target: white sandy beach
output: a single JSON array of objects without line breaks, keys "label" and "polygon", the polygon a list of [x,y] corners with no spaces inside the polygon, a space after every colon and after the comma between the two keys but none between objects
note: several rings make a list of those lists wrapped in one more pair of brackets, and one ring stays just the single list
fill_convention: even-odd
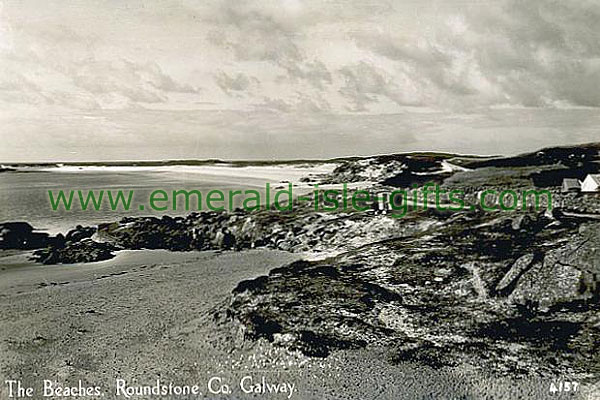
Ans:
[{"label": "white sandy beach", "polygon": [[74,173],[112,172],[116,173],[141,172],[168,173],[178,175],[193,174],[197,174],[209,176],[217,176],[221,178],[244,178],[261,179],[269,181],[279,181],[283,180],[292,181],[296,181],[309,174],[322,174],[330,172],[335,168],[336,164],[287,164],[263,166],[237,166],[230,164],[206,165],[193,166],[189,165],[157,166],[81,166],[73,165],[54,167],[30,168],[30,170],[36,170],[45,172]]},{"label": "white sandy beach", "polygon": [[184,215],[196,210],[181,210],[166,212],[154,212],[147,207],[143,211],[138,209],[137,204],[130,210],[112,210],[106,206],[100,210],[81,210],[78,205],[67,211],[60,209],[56,211],[51,208],[48,195],[49,190],[57,191],[118,190],[135,192],[134,203],[145,203],[152,191],[159,189],[170,191],[175,190],[198,190],[204,193],[214,189],[225,190],[244,190],[253,189],[263,193],[268,182],[273,190],[290,182],[295,185],[294,194],[298,195],[312,190],[312,184],[299,182],[301,178],[330,172],[336,164],[325,164],[311,165],[287,165],[235,167],[230,165],[204,166],[129,167],[113,166],[108,167],[82,166],[67,166],[50,168],[28,167],[19,168],[19,172],[4,173],[0,177],[0,202],[4,205],[0,212],[0,222],[17,221],[27,221],[36,228],[55,234],[60,232],[64,234],[77,225],[95,225],[101,222],[115,221],[125,216],[160,215],[164,214],[177,215]]}]

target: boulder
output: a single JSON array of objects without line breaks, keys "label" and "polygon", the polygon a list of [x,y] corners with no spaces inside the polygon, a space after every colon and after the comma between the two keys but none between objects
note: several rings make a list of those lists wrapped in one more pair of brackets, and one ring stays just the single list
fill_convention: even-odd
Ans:
[{"label": "boulder", "polygon": [[78,242],[84,239],[92,237],[96,231],[96,227],[84,227],[78,224],[77,227],[67,233],[65,240],[69,242]]},{"label": "boulder", "polygon": [[83,263],[107,260],[113,258],[116,248],[112,245],[108,243],[102,243],[96,242],[89,238],[76,242],[69,242],[63,247],[50,247],[35,251],[32,257],[33,260],[46,264],[64,264]]},{"label": "boulder", "polygon": [[29,224],[25,222],[8,222],[0,224],[0,249],[18,249],[25,250],[41,248],[46,246],[55,241],[55,239],[50,237],[47,233],[39,232],[35,232],[33,227]]}]

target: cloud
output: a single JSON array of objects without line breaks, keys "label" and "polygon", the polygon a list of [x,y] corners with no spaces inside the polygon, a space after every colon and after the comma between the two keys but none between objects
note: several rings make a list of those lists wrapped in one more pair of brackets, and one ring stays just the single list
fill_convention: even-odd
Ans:
[{"label": "cloud", "polygon": [[[179,83],[163,72],[159,66],[154,63],[139,64],[126,59],[116,60],[100,60],[89,58],[82,61],[76,60],[62,61],[58,64],[38,64],[30,69],[26,68],[24,72],[19,72],[15,69],[24,66],[18,63],[8,67],[0,82],[0,90],[5,96],[8,92],[13,98],[25,103],[37,104],[41,103],[52,104],[60,104],[77,108],[89,109],[97,106],[110,108],[122,104],[163,103],[167,102],[170,94],[197,94],[201,90],[190,85]],[[52,76],[53,82],[46,81]]]},{"label": "cloud", "polygon": [[[324,63],[316,59],[308,57],[303,44],[298,39],[303,36],[302,29],[302,23],[298,21],[294,22],[294,18],[277,18],[278,13],[273,13],[273,8],[257,6],[262,3],[253,2],[227,1],[218,11],[219,29],[210,31],[206,38],[212,43],[232,50],[236,61],[241,63],[248,62],[267,62],[284,70],[288,82],[304,81],[316,88],[321,89],[332,81],[331,75]],[[295,0],[289,0],[285,3],[291,10],[299,6],[300,2]],[[286,80],[278,79],[280,83]]]},{"label": "cloud", "polygon": [[286,113],[292,111],[292,106],[281,99],[265,97],[263,100],[263,102],[257,105],[257,109],[261,109],[271,111],[277,111]]},{"label": "cloud", "polygon": [[[382,31],[356,31],[352,36],[359,47],[393,63],[395,70],[388,79],[401,82],[407,74],[419,103],[430,106],[455,109],[502,105],[534,107],[554,107],[560,104],[564,105],[594,107],[600,106],[600,93],[589,84],[600,78],[600,31],[594,27],[600,14],[600,5],[596,2],[554,1],[538,0],[526,1],[512,0],[471,8],[467,11],[452,10],[435,24],[428,25],[426,32],[411,31],[408,38],[406,32]],[[368,95],[375,93],[384,94],[382,89],[362,92],[356,84],[357,90],[352,100],[359,105],[374,100]],[[408,85],[402,82],[401,86],[404,90]],[[341,71],[348,77],[348,69]],[[345,93],[352,93],[348,87]]]},{"label": "cloud", "polygon": [[168,103],[170,95],[198,95],[201,91],[199,87],[186,83],[182,83],[165,72],[162,67],[152,60],[136,60],[131,57],[122,57],[117,53],[103,54],[103,41],[99,32],[94,33],[80,32],[63,25],[53,25],[53,21],[44,26],[33,25],[19,30],[9,29],[3,32],[7,35],[3,37],[9,45],[0,46],[0,58],[2,73],[0,77],[0,100],[35,105],[63,106],[68,108],[79,109],[135,107],[145,104]]},{"label": "cloud", "polygon": [[310,114],[323,114],[331,112],[331,105],[326,100],[321,97],[311,97],[297,92],[296,96],[287,101],[285,101],[279,98],[273,98],[265,97],[262,102],[256,104],[255,109],[259,110],[276,111],[286,113],[292,112]]},{"label": "cloud", "polygon": [[[499,106],[528,107],[600,107],[600,94],[589,82],[598,80],[600,31],[595,28],[595,17],[600,16],[600,5],[591,1],[528,1],[508,0],[466,8],[463,3],[450,1],[442,11],[426,16],[425,23],[396,28],[394,23],[408,8],[395,4],[348,3],[343,13],[333,4],[322,4],[318,9],[314,3],[293,2],[293,7],[274,7],[272,2],[241,1],[223,3],[219,10],[219,35],[214,35],[213,41],[230,50],[238,63],[265,62],[284,70],[286,74],[273,80],[280,86],[303,84],[308,86],[297,88],[310,97],[314,88],[330,103],[336,103],[335,93],[340,94],[348,102],[340,105],[342,110],[366,112],[376,109],[378,104],[393,102],[397,107],[418,106],[455,110]],[[335,48],[343,56],[338,61],[328,57],[324,45]],[[310,36],[315,32],[325,36],[321,38]],[[288,100],[280,99],[292,107]],[[346,48],[346,55],[339,49]]]},{"label": "cloud", "polygon": [[600,32],[597,28],[597,19],[600,15],[600,4],[596,2],[550,1],[533,0],[526,2],[510,1],[503,10],[503,18],[485,18],[485,29],[482,23],[475,28],[481,38],[485,32],[493,39],[492,44],[499,44],[486,51],[480,38],[478,47],[480,68],[488,74],[498,74],[497,82],[507,96],[515,102],[528,106],[544,106],[551,105],[555,102],[566,102],[576,106],[600,107],[600,92],[591,88],[589,83],[600,79]]},{"label": "cloud", "polygon": [[316,61],[312,62],[306,61],[299,63],[292,62],[285,64],[281,64],[287,71],[291,81],[304,80],[317,89],[323,89],[325,84],[330,84],[332,81],[332,75],[321,61]]},{"label": "cloud", "polygon": [[378,102],[384,97],[401,106],[415,106],[420,105],[421,99],[407,86],[403,87],[398,84],[400,80],[375,66],[365,62],[360,63],[344,67],[338,72],[345,78],[345,85],[340,89],[340,93],[351,101],[349,108],[352,111],[366,111],[368,104]]},{"label": "cloud", "polygon": [[242,73],[238,73],[233,76],[231,76],[221,71],[215,77],[215,81],[220,88],[226,93],[229,94],[232,92],[244,92],[250,88],[251,84],[258,85],[259,83],[256,78],[250,78],[246,75]]},{"label": "cloud", "polygon": [[134,1],[128,8],[115,8],[107,4],[83,0],[78,6],[39,5],[26,0],[6,5],[0,16],[0,57],[4,73],[0,79],[1,98],[33,104],[59,104],[77,109],[133,107],[188,106],[211,103],[224,108],[250,109],[262,104],[271,109],[265,98],[278,102],[288,112],[312,109],[300,97],[318,105],[315,110],[338,112],[401,112],[405,106],[458,111],[494,107],[600,107],[600,94],[591,83],[600,79],[600,32],[595,25],[600,15],[600,4],[592,0],[507,0],[469,4],[469,8],[462,0],[435,2],[350,1],[342,3],[311,0],[211,0],[204,2],[168,1],[148,7]]}]

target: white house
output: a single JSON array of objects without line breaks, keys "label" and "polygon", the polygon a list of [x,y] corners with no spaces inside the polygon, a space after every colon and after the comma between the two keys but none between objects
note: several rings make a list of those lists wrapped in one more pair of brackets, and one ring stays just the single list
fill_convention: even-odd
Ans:
[{"label": "white house", "polygon": [[581,191],[584,192],[589,193],[600,192],[600,174],[589,174],[582,183],[581,186]]}]

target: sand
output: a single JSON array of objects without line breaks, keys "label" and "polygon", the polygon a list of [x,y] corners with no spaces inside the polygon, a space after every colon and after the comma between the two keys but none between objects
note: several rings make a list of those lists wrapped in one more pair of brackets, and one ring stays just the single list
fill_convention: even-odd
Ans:
[{"label": "sand", "polygon": [[[99,263],[51,266],[33,265],[25,261],[27,255],[13,254],[0,259],[0,382],[10,379],[21,380],[23,385],[33,387],[36,392],[33,398],[42,398],[43,379],[52,380],[52,385],[98,387],[103,395],[84,398],[128,398],[116,395],[116,379],[124,379],[130,387],[156,384],[157,378],[163,385],[198,386],[203,396],[134,396],[130,398],[186,399],[191,398],[357,399],[512,398],[547,398],[550,382],[491,378],[474,371],[441,369],[407,363],[392,365],[385,350],[374,348],[358,351],[336,352],[326,359],[310,359],[263,342],[245,342],[237,330],[215,323],[213,313],[225,308],[229,294],[239,281],[267,273],[270,269],[297,259],[298,255],[274,251],[172,253],[160,251],[121,251],[115,259]],[[255,381],[294,385],[293,394],[244,394],[238,383],[247,375]],[[208,393],[208,383],[212,377],[213,389],[229,386],[232,393],[224,395]],[[1,384],[0,399],[8,398],[7,385]]]}]

